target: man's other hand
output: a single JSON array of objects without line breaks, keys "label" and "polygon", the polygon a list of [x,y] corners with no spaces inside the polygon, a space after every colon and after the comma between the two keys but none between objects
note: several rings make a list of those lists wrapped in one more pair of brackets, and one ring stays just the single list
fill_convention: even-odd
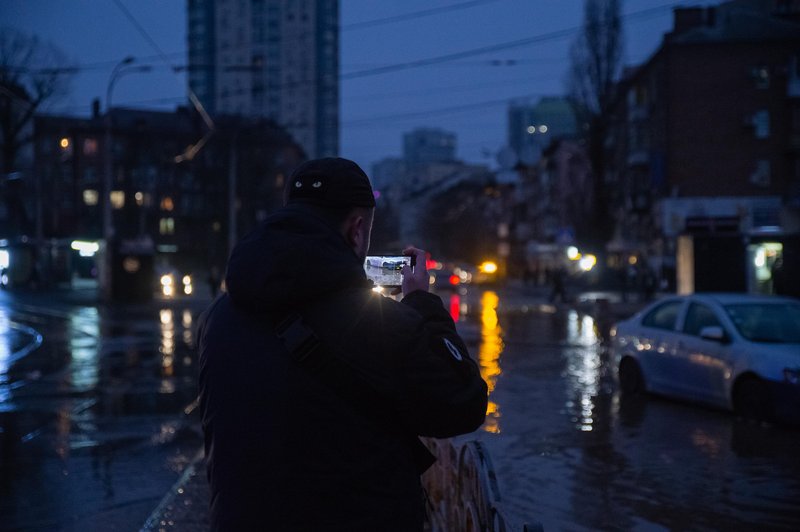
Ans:
[{"label": "man's other hand", "polygon": [[426,263],[426,251],[410,246],[403,250],[403,254],[414,258],[415,265],[413,269],[408,265],[404,265],[401,271],[403,279],[401,289],[404,297],[414,291],[419,290],[428,291],[430,286],[428,273]]}]

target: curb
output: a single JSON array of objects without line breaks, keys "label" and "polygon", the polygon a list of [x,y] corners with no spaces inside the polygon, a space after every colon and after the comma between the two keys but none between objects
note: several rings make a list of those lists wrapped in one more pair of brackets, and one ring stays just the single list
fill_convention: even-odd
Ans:
[{"label": "curb", "polygon": [[201,447],[190,463],[184,470],[180,477],[165,495],[141,527],[140,532],[164,532],[168,530],[179,530],[183,532],[206,531],[209,527],[207,507],[208,496],[203,464],[204,460],[204,451]]}]

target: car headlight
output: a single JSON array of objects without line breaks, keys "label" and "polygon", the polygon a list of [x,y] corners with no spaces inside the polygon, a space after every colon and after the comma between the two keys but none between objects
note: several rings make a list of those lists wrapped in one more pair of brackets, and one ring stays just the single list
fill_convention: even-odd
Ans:
[{"label": "car headlight", "polygon": [[800,384],[800,368],[784,368],[783,373],[785,382],[796,385]]}]

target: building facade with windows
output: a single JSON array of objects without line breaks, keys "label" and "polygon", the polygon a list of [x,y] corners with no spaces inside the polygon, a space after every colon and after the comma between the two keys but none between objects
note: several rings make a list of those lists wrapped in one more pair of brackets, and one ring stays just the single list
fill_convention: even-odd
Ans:
[{"label": "building facade with windows", "polygon": [[238,115],[268,118],[285,127],[304,149],[309,157],[336,156],[339,150],[339,0],[188,0],[188,85],[211,115]]},{"label": "building facade with windows", "polygon": [[442,163],[451,163],[456,161],[457,138],[455,133],[449,132],[439,128],[417,128],[403,135],[403,158],[409,168],[416,168],[431,164]]},{"label": "building facade with windows", "polygon": [[[179,108],[175,113],[114,108],[111,112],[111,138],[112,176],[109,197],[115,241],[147,240],[153,243],[153,249],[169,263],[187,268],[205,269],[215,265],[222,271],[233,239],[241,236],[281,205],[284,179],[303,159],[303,151],[285,131],[266,119],[234,117],[221,117],[215,121],[217,131],[191,159],[185,156],[187,146],[197,143],[205,131],[202,119],[191,109]],[[102,217],[104,164],[106,153],[104,115],[88,118],[42,115],[35,117],[34,178],[25,191],[25,211],[30,222],[24,233],[29,240],[40,242],[51,240],[100,240],[104,234]]]},{"label": "building facade with windows", "polygon": [[[664,36],[663,44],[646,63],[630,71],[623,82],[610,141],[613,151],[608,172],[621,187],[616,192],[619,221],[614,246],[657,257],[668,277],[676,274],[680,237],[689,235],[697,239],[727,235],[744,242],[800,232],[800,43],[800,5],[773,0],[735,0],[715,6],[674,9],[674,30]],[[748,277],[765,276],[749,266]]]},{"label": "building facade with windows", "polygon": [[516,158],[524,164],[531,165],[537,163],[543,151],[551,142],[566,138],[574,138],[578,132],[576,116],[568,100],[562,97],[543,97],[533,104],[522,101],[512,102],[508,109],[508,122],[507,141]]}]

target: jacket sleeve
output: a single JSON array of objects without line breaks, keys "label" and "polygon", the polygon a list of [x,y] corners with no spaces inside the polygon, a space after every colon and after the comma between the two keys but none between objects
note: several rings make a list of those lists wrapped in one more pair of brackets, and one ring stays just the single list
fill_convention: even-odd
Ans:
[{"label": "jacket sleeve", "polygon": [[456,331],[455,324],[438,296],[422,291],[414,291],[401,301],[415,310],[421,317],[406,349],[400,356],[400,367],[407,395],[405,402],[410,408],[405,414],[407,424],[417,435],[444,438],[475,431],[484,422],[487,405],[487,386],[481,377],[478,365],[470,356],[465,344]]}]

